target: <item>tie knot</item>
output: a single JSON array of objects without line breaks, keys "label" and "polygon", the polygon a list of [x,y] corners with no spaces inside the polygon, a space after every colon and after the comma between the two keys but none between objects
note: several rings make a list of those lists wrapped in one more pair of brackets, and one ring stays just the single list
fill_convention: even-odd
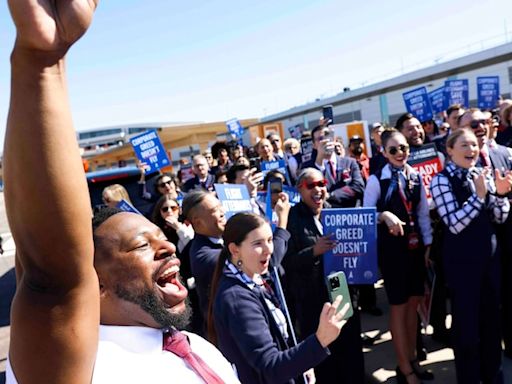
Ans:
[{"label": "tie knot", "polygon": [[182,333],[178,331],[174,330],[174,331],[165,332],[163,336],[163,350],[171,352],[182,358],[189,354],[190,354],[191,350],[189,342],[187,337]]}]

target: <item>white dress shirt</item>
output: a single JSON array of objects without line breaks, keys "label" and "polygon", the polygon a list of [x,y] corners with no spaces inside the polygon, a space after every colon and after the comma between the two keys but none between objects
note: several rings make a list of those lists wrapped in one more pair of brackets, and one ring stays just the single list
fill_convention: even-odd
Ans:
[{"label": "white dress shirt", "polygon": [[[192,384],[204,384],[203,380],[189,367],[183,359],[170,352],[162,350],[163,342],[163,330],[146,327],[126,326],[108,326],[100,325],[99,342],[92,382],[94,384],[116,383],[131,384],[155,383]],[[227,383],[240,383],[231,366],[221,353],[211,344],[199,336],[192,333],[183,332],[188,336],[192,350],[213,370]],[[8,361],[6,374],[7,384],[17,383]]]}]

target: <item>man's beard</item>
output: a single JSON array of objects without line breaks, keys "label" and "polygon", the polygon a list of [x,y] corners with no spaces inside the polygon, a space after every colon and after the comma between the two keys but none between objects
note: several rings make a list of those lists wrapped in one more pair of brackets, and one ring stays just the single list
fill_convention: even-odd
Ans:
[{"label": "man's beard", "polygon": [[171,313],[160,298],[156,295],[154,291],[149,288],[145,288],[142,290],[130,290],[117,284],[115,290],[115,294],[120,298],[138,305],[147,313],[163,328],[169,328],[173,327],[180,330],[184,329],[189,324],[192,313],[188,297],[185,302],[185,309],[179,313]]}]

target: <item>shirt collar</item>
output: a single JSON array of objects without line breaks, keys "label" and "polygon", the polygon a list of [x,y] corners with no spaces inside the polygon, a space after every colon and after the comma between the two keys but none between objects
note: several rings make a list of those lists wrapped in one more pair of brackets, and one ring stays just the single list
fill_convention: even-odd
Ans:
[{"label": "shirt collar", "polygon": [[132,352],[145,353],[161,353],[163,344],[163,331],[160,329],[147,327],[131,326],[122,326],[100,325],[99,330],[99,340],[102,342],[112,342],[120,346],[124,349]]},{"label": "shirt collar", "polygon": [[222,238],[208,237],[211,242],[218,245],[224,245],[223,239]]}]

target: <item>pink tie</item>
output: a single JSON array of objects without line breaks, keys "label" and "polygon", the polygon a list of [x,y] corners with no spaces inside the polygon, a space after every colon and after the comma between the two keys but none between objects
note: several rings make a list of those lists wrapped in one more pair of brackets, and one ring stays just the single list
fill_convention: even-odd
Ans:
[{"label": "pink tie", "polygon": [[330,168],[331,174],[332,176],[334,181],[336,181],[336,170],[334,164],[334,162],[333,161],[329,161]]},{"label": "pink tie", "polygon": [[187,337],[182,333],[178,331],[173,331],[164,333],[163,346],[163,350],[171,352],[185,360],[190,367],[197,373],[197,375],[203,379],[206,384],[223,384],[224,382],[198,355],[191,351],[190,345]]},{"label": "pink tie", "polygon": [[490,161],[489,156],[484,150],[481,150],[480,153],[480,157],[482,161],[482,164],[486,167],[492,166]]}]

